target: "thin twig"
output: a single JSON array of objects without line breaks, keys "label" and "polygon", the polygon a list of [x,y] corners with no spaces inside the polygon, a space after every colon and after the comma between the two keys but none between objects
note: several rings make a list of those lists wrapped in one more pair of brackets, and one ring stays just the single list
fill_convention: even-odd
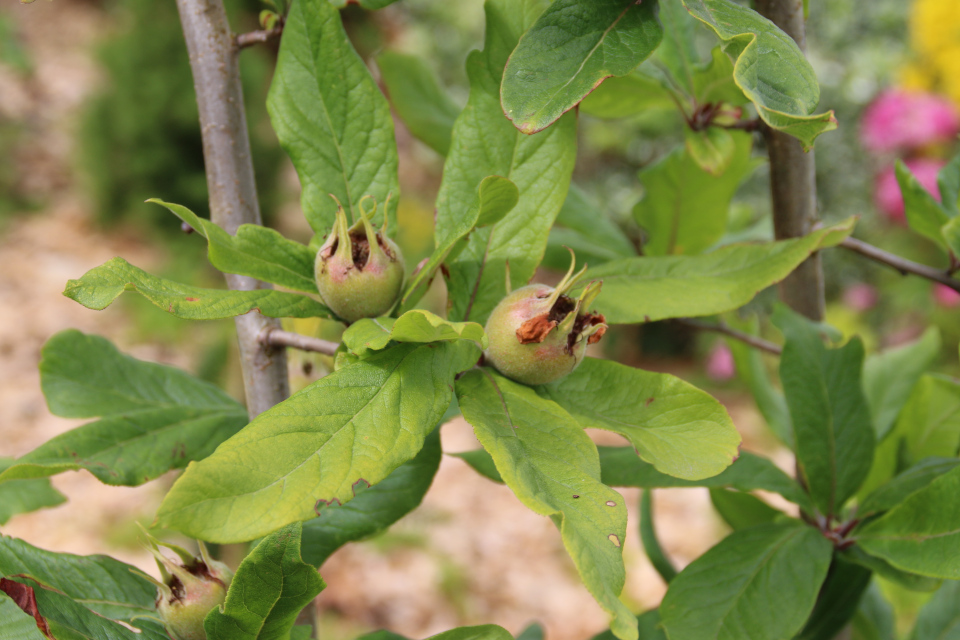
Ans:
[{"label": "thin twig", "polygon": [[274,347],[290,347],[306,351],[316,352],[332,356],[336,353],[339,345],[333,342],[273,328],[267,327],[258,335],[258,341],[262,344]]},{"label": "thin twig", "polygon": [[782,347],[774,343],[733,328],[721,321],[716,323],[708,323],[690,319],[677,319],[678,323],[698,330],[716,332],[727,336],[742,342],[748,345],[775,355],[780,355],[782,352]]},{"label": "thin twig", "polygon": [[280,37],[283,31],[282,24],[268,30],[258,30],[236,35],[236,44],[238,48],[242,49],[256,44],[265,43]]},{"label": "thin twig", "polygon": [[841,246],[873,260],[891,267],[898,271],[903,275],[912,274],[940,283],[960,293],[960,281],[950,277],[946,271],[911,261],[878,248],[863,241],[848,237],[839,244]]}]

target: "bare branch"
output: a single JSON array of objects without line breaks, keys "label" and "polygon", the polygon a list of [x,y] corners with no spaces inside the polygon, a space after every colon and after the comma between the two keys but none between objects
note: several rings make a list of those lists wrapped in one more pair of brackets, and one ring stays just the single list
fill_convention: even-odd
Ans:
[{"label": "bare branch", "polygon": [[265,43],[280,37],[284,27],[280,25],[268,30],[260,30],[239,34],[236,38],[236,44],[238,48],[242,49],[256,44]]},{"label": "bare branch", "polygon": [[258,337],[258,341],[262,344],[274,347],[290,347],[306,351],[316,352],[332,356],[336,354],[339,345],[333,342],[296,333],[268,327]]},{"label": "bare branch", "polygon": [[[211,215],[212,221],[233,234],[241,224],[262,224],[255,182],[238,63],[239,48],[230,30],[222,0],[176,0],[188,49],[199,111]],[[235,318],[247,406],[251,419],[289,396],[289,387],[285,350],[258,343],[257,336],[267,327],[280,327],[279,321],[253,312]],[[256,290],[270,286],[249,277],[227,274],[227,285],[234,290]]]},{"label": "bare branch", "polygon": [[721,321],[716,323],[708,323],[690,319],[676,319],[679,324],[699,330],[719,333],[742,342],[750,346],[775,355],[780,355],[782,352],[782,347],[774,343],[733,328]]},{"label": "bare branch", "polygon": [[960,280],[953,279],[946,271],[911,261],[849,236],[839,244],[843,247],[885,265],[892,267],[903,275],[911,274],[937,282],[960,292]]}]

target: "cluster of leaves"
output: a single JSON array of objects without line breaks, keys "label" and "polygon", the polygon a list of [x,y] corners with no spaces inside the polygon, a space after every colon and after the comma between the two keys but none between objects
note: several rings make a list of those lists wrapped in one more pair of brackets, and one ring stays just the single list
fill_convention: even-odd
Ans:
[{"label": "cluster of leaves", "polygon": [[[469,100],[459,112],[420,61],[385,53],[381,69],[397,111],[414,133],[446,158],[436,206],[435,252],[408,282],[391,317],[356,321],[345,330],[333,372],[248,423],[242,407],[213,387],[177,371],[123,357],[105,340],[70,331],[54,336],[43,351],[43,387],[52,411],[70,417],[99,417],[9,464],[0,481],[35,482],[66,469],[86,468],[105,483],[134,485],[187,466],[159,508],[158,524],[213,543],[260,541],[240,567],[223,606],[206,618],[208,638],[300,637],[294,616],[323,586],[315,571],[339,546],[384,530],[420,503],[440,464],[439,426],[456,410],[472,425],[483,449],[462,456],[478,471],[509,486],[523,504],[554,522],[587,588],[609,615],[616,638],[827,637],[857,613],[873,573],[923,590],[960,577],[955,547],[960,514],[950,497],[958,490],[957,430],[939,426],[957,395],[954,380],[922,374],[939,345],[933,333],[910,348],[865,360],[860,341],[826,346],[819,328],[783,310],[775,318],[786,340],[780,368],[784,394],[772,389],[750,355],[738,358],[768,420],[797,456],[801,477],[797,482],[763,457],[738,453],[740,438],[724,408],[712,396],[673,376],[588,357],[569,377],[530,388],[477,363],[486,344],[485,320],[510,287],[528,283],[542,260],[556,221],[597,259],[585,278],[605,281],[597,308],[613,325],[719,314],[740,308],[820,249],[836,245],[852,232],[851,220],[787,241],[721,246],[730,198],[753,166],[743,109],[808,144],[834,125],[831,114],[814,114],[819,96],[814,74],[793,41],[756,13],[728,0],[664,0],[658,16],[655,3],[612,0],[487,0],[485,47],[468,55]],[[213,267],[274,283],[285,290],[226,291],[197,288],[154,277],[118,257],[67,284],[66,295],[92,309],[103,309],[125,291],[135,291],[177,318],[228,318],[255,310],[270,317],[336,317],[318,300],[314,272],[317,248],[335,220],[332,193],[355,218],[364,195],[385,203],[380,218],[395,230],[398,158],[389,104],[348,39],[335,6],[326,0],[297,0],[289,6],[268,107],[275,131],[301,177],[303,211],[315,235],[305,246],[264,227],[244,225],[233,236],[184,207],[156,200],[205,238]],[[576,156],[577,104],[618,113],[638,95],[674,101],[691,127],[684,147],[640,176],[649,189],[637,212],[650,236],[642,257],[615,225],[604,225],[570,183]],[[660,609],[637,618],[619,599],[625,580],[622,550],[628,511],[616,487],[706,486],[734,533],[678,574],[659,548],[649,516],[641,523],[644,542],[670,588]],[[17,551],[0,568],[3,592],[53,634],[86,633],[93,615],[111,638],[133,633],[117,619],[152,634],[157,624],[143,616],[148,582],[98,595],[90,571],[115,561],[51,554],[3,537]],[[416,307],[438,272],[447,281],[448,313],[446,319]],[[703,22],[720,40],[709,61],[700,60],[689,35]],[[749,494],[756,490],[774,491],[798,506],[804,518],[791,518]],[[511,638],[498,626],[456,629],[436,638]],[[631,447],[594,446],[586,427],[622,434]],[[47,485],[34,485],[37,496],[24,510],[52,501]],[[360,4],[373,10],[389,2],[370,0]]]}]

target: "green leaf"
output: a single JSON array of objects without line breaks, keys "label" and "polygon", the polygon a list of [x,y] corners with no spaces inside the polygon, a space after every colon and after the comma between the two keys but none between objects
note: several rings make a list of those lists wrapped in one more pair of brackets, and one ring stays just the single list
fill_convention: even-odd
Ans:
[{"label": "green leaf", "polygon": [[640,505],[639,528],[642,545],[649,561],[666,584],[670,583],[678,573],[672,562],[661,547],[655,531],[653,505],[653,490],[648,490],[641,493]]},{"label": "green leaf", "polygon": [[814,502],[824,515],[838,515],[845,502],[855,494],[869,473],[873,455],[875,438],[869,410],[861,388],[860,380],[864,354],[862,342],[857,338],[838,349],[827,349],[816,328],[804,319],[780,306],[774,314],[774,322],[787,338],[781,357],[780,375],[792,420],[798,463]]},{"label": "green leaf", "polygon": [[208,257],[211,264],[222,272],[248,276],[289,288],[310,293],[317,293],[314,270],[316,251],[295,241],[289,240],[276,231],[260,225],[244,224],[237,229],[236,235],[232,235],[211,221],[201,218],[185,207],[150,198],[147,202],[158,204],[166,208],[208,240]]},{"label": "green leaf", "polygon": [[430,637],[428,640],[513,640],[513,636],[503,628],[496,625],[489,624],[469,627],[462,627],[444,632]]},{"label": "green leaf", "polygon": [[11,598],[0,590],[0,640],[45,640],[45,636],[39,631],[35,619],[17,606]]},{"label": "green leaf", "polygon": [[696,69],[693,76],[694,94],[699,104],[714,103],[724,103],[735,106],[743,105],[749,102],[743,92],[737,85],[734,78],[734,67],[732,61],[720,47],[712,49],[710,62],[700,68]]},{"label": "green leaf", "polygon": [[96,421],[59,435],[18,459],[0,474],[0,481],[45,477],[69,470],[86,469],[102,482],[112,485],[136,486],[208,455],[222,442],[240,430],[249,421],[246,409],[215,386],[172,367],[141,361],[121,353],[107,339],[67,329],[55,335],[44,346],[40,365],[41,385],[52,413],[66,417],[103,417]]},{"label": "green leaf", "polygon": [[797,523],[785,523],[758,526],[733,533],[685,568],[671,583],[660,607],[662,623],[670,640],[732,640],[744,638],[762,638],[766,640],[789,640],[800,630],[812,611],[819,591],[827,575],[833,547],[816,529]]},{"label": "green leaf", "polygon": [[418,268],[401,299],[400,311],[405,312],[411,309],[425,293],[442,263],[456,258],[466,245],[466,239],[476,228],[497,223],[516,206],[519,198],[519,192],[515,184],[509,180],[500,176],[487,176],[480,183],[477,190],[477,200],[470,214],[456,220],[447,238],[437,248],[425,264]]},{"label": "green leaf", "polygon": [[942,248],[946,248],[941,228],[950,222],[950,218],[940,203],[920,183],[902,160],[897,160],[895,171],[896,176],[904,201],[905,214],[908,225],[915,232],[927,238]]},{"label": "green leaf", "polygon": [[[660,625],[659,609],[652,609],[638,616],[637,620],[638,626],[639,640],[668,640]],[[609,630],[593,637],[592,640],[613,640],[617,637]]]},{"label": "green leaf", "polygon": [[556,224],[550,231],[546,253],[544,257],[543,265],[564,272],[569,265],[570,256],[566,246],[574,251],[579,261],[596,265],[615,259],[636,256],[636,250],[627,236],[584,191],[572,183],[563,206],[557,216]]},{"label": "green leaf", "polygon": [[473,427],[479,441],[492,456],[501,475],[523,504],[536,513],[550,517],[559,528],[565,546],[589,591],[613,618],[612,627],[620,640],[637,640],[637,631],[633,616],[619,598],[625,579],[622,552],[626,526],[626,509],[622,496],[600,482],[600,467],[595,446],[579,424],[557,404],[539,396],[530,388],[513,382],[488,369],[474,369],[460,377],[455,388],[464,417]]},{"label": "green leaf", "polygon": [[0,576],[29,575],[44,584],[63,593],[66,597],[100,615],[110,618],[128,620],[136,616],[154,614],[154,604],[156,589],[152,584],[131,571],[131,566],[104,555],[82,556],[64,553],[57,553],[37,548],[21,540],[0,535]]},{"label": "green leaf", "polygon": [[445,320],[428,311],[419,309],[406,312],[397,319],[387,318],[363,319],[351,325],[343,335],[342,341],[352,352],[361,357],[366,357],[369,351],[382,350],[392,341],[403,343],[428,343],[441,341],[464,340],[475,341],[482,349],[487,347],[487,338],[481,325],[471,322],[456,323]]},{"label": "green leaf", "polygon": [[369,537],[381,532],[418,506],[429,488],[439,466],[441,455],[439,433],[439,428],[426,438],[423,448],[414,458],[400,466],[379,483],[360,493],[356,498],[341,506],[333,505],[322,510],[319,516],[304,523],[301,551],[305,562],[318,567],[334,552],[348,542]]},{"label": "green leaf", "polygon": [[952,219],[957,218],[960,214],[960,154],[958,154],[938,172],[938,189],[941,196],[940,202],[947,215]]},{"label": "green leaf", "polygon": [[930,456],[956,456],[960,445],[960,383],[955,379],[934,374],[925,374],[916,385],[910,397],[901,412],[893,438],[902,438],[908,459],[912,462]]},{"label": "green leaf", "polygon": [[644,254],[648,256],[660,256],[672,254],[698,254],[716,243],[726,231],[730,203],[741,182],[759,165],[750,158],[752,140],[750,134],[725,132],[730,138],[730,163],[722,175],[712,175],[702,168],[687,148],[676,150],[652,166],[641,170],[639,176],[645,190],[644,197],[636,206],[633,213],[639,225],[647,231],[648,239],[644,246]]},{"label": "green leaf", "polygon": [[537,623],[532,623],[527,627],[517,636],[516,640],[544,640],[544,631],[541,625]]},{"label": "green leaf", "polygon": [[896,640],[895,625],[893,610],[889,602],[885,599],[877,581],[873,581],[864,594],[851,624],[854,640]]},{"label": "green leaf", "polygon": [[361,636],[356,640],[407,640],[406,637],[387,630],[379,630]]},{"label": "green leaf", "polygon": [[719,488],[711,488],[709,491],[712,504],[723,520],[734,530],[744,529],[759,525],[772,523],[784,514],[753,495]]},{"label": "green leaf", "polygon": [[209,458],[190,466],[167,495],[158,512],[158,522],[193,537],[216,542],[233,542],[254,539],[289,523],[314,517],[329,503],[345,504],[361,490],[377,484],[422,449],[426,435],[434,428],[451,403],[453,377],[478,361],[479,349],[467,340],[430,344],[401,344],[341,368],[260,415],[237,435],[223,443]]},{"label": "green leaf", "polygon": [[957,640],[960,636],[960,582],[948,581],[922,609],[917,617],[911,640]]},{"label": "green leaf", "polygon": [[929,368],[940,353],[941,342],[939,330],[935,327],[929,327],[918,341],[881,353],[869,356],[864,363],[863,378],[863,390],[872,414],[877,440],[882,440],[892,429],[900,412],[922,374]]},{"label": "green leaf", "polygon": [[[50,485],[49,479],[34,479],[32,480],[15,480],[0,484],[0,525],[6,524],[9,519],[15,515],[32,512],[41,509],[56,506],[65,502],[66,497]],[[14,462],[12,458],[0,458],[0,480],[4,473]]]},{"label": "green leaf", "polygon": [[866,552],[886,560],[899,569],[928,576],[953,580],[960,578],[960,556],[955,552],[960,541],[960,503],[956,498],[960,489],[960,468],[956,468],[938,477],[877,519],[869,522],[854,532],[856,539]]},{"label": "green leaf", "polygon": [[[390,5],[397,0],[356,0],[355,2],[365,9],[372,10],[380,9]],[[329,0],[331,4],[341,9],[351,2],[351,0]]]},{"label": "green leaf", "polygon": [[[730,339],[725,341],[732,352],[738,377],[749,389],[761,414],[774,434],[789,448],[793,449],[793,429],[789,412],[783,393],[773,386],[761,352],[739,340]],[[748,320],[740,321],[734,313],[726,319],[730,325],[751,335],[759,335],[759,319],[755,316]]]},{"label": "green leaf", "polygon": [[842,224],[818,230],[802,238],[755,245],[730,245],[704,255],[690,257],[682,256],[642,257],[613,261],[587,271],[583,280],[600,279],[604,280],[603,293],[595,302],[596,309],[606,316],[607,323],[618,324],[648,322],[668,318],[713,315],[738,308],[750,301],[761,290],[780,281],[815,251],[839,243],[852,231],[853,220],[848,220]]},{"label": "green leaf", "polygon": [[676,105],[668,91],[656,80],[639,72],[635,72],[624,76],[608,78],[578,105],[581,112],[601,119],[620,119],[655,110],[675,110]]},{"label": "green leaf", "polygon": [[662,75],[661,82],[663,86],[668,87],[680,97],[685,97],[691,101],[695,97],[694,74],[702,62],[697,46],[696,39],[699,22],[693,18],[681,3],[674,0],[659,3],[659,18],[663,25],[664,35],[662,43],[656,50],[652,59],[652,66]]},{"label": "green leaf", "polygon": [[231,582],[224,604],[210,611],[204,622],[207,640],[287,640],[299,613],[325,586],[316,569],[303,561],[300,554],[301,523],[293,523],[267,536],[241,562]]},{"label": "green leaf", "polygon": [[775,492],[806,509],[813,505],[798,483],[767,459],[747,452],[742,452],[735,462],[719,475],[694,481],[684,480],[659,472],[650,464],[639,459],[631,447],[601,447],[599,451],[602,471],[602,482],[612,486],[651,488],[686,487],[731,488],[745,492],[760,490]]},{"label": "green leaf", "polygon": [[885,580],[896,584],[908,590],[922,592],[931,592],[937,590],[942,585],[942,580],[921,575],[906,571],[900,570],[881,558],[869,554],[855,544],[842,552],[842,556],[847,560],[868,569]]},{"label": "green leaf", "polygon": [[[735,139],[743,137],[735,132],[719,127],[709,127],[704,130],[695,131],[689,128],[685,129],[685,148],[687,154],[701,170],[712,176],[722,176],[733,161],[736,150]],[[726,223],[727,212],[724,210],[722,219]]]},{"label": "green leaf", "polygon": [[[397,172],[398,161],[393,122],[387,101],[347,37],[337,10],[329,2],[298,0],[293,2],[285,22],[275,74],[267,101],[271,121],[283,148],[289,155],[298,173],[302,189],[301,204],[308,222],[318,236],[326,234],[333,225],[337,205],[327,194],[335,195],[355,220],[359,220],[358,202],[364,195],[371,195],[382,205],[392,193],[388,221],[394,227],[399,186]],[[383,220],[378,214],[373,222]]]},{"label": "green leaf", "polygon": [[663,36],[663,30],[658,20],[656,3],[638,3],[634,0],[556,0],[521,38],[503,71],[502,94],[503,111],[521,132],[531,134],[543,130],[575,106],[607,77],[627,75],[656,49]]},{"label": "green leaf", "polygon": [[504,66],[522,33],[527,30],[546,5],[545,0],[488,0],[485,5],[487,28],[484,50],[472,52],[466,61],[471,93],[467,105],[454,125],[453,143],[445,164],[436,207],[436,247],[441,248],[460,235],[465,219],[469,220],[479,201],[477,187],[487,175],[501,175],[511,180],[519,189],[519,201],[509,214],[494,225],[474,232],[456,260],[448,262],[450,274],[448,285],[450,318],[457,321],[472,320],[484,325],[488,315],[506,293],[506,266],[508,262],[513,289],[528,284],[541,260],[550,229],[565,199],[576,155],[576,116],[571,112],[546,131],[532,136],[521,134],[504,115],[500,104],[499,91]]},{"label": "green leaf", "polygon": [[941,232],[948,249],[952,252],[954,256],[960,255],[960,216],[952,219],[942,227]]},{"label": "green leaf", "polygon": [[639,456],[662,472],[688,480],[697,480],[717,475],[729,466],[738,455],[741,438],[723,406],[709,394],[671,375],[644,371],[610,361],[586,358],[573,373],[553,383],[536,387],[537,393],[556,402],[573,416],[582,427],[604,429],[621,434],[634,446]]},{"label": "green leaf", "polygon": [[433,149],[442,156],[446,156],[449,150],[453,125],[461,110],[441,87],[430,66],[418,56],[386,51],[377,56],[377,63],[391,102],[398,115],[412,135]]},{"label": "green leaf", "polygon": [[807,149],[821,133],[835,129],[837,124],[832,111],[821,114],[814,114],[820,98],[820,91],[814,71],[795,41],[768,20],[757,13],[730,0],[682,0],[691,14],[712,29],[721,41],[724,50],[734,61],[734,80],[749,100],[754,103],[760,116],[769,126],[798,138]]},{"label": "green leaf", "polygon": [[861,503],[858,509],[858,516],[862,519],[890,509],[902,502],[905,498],[926,486],[935,479],[960,465],[960,459],[955,458],[929,457],[922,460],[901,473],[869,494]]},{"label": "green leaf", "polygon": [[63,294],[90,309],[103,310],[125,291],[136,291],[155,305],[179,318],[197,320],[229,318],[244,314],[255,309],[267,317],[332,317],[329,309],[313,299],[303,295],[266,289],[243,291],[206,289],[177,283],[151,275],[119,258],[115,258],[89,271],[78,280],[69,280]]},{"label": "green leaf", "polygon": [[842,559],[835,559],[831,565],[826,579],[822,587],[814,609],[802,631],[796,636],[796,640],[832,640],[839,634],[855,614],[862,596],[871,582],[871,571]]}]

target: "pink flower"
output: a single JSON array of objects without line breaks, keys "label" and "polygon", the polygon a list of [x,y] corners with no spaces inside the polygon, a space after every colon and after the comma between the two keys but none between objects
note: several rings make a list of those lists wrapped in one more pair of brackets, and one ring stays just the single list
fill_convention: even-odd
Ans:
[{"label": "pink flower", "polygon": [[960,133],[960,118],[954,105],[945,98],[933,94],[895,90],[886,91],[879,95],[864,113],[861,130],[861,141],[866,149],[876,152],[889,152],[917,149],[934,143],[948,141]]},{"label": "pink flower", "polygon": [[727,381],[734,377],[735,373],[735,365],[732,353],[728,346],[722,342],[718,342],[711,350],[707,358],[706,371],[707,375],[712,379],[718,381]]},{"label": "pink flower", "polygon": [[[896,176],[894,167],[890,166],[878,175],[876,181],[874,195],[876,205],[885,216],[895,222],[905,223],[904,202]],[[907,159],[905,163],[917,179],[919,183],[939,201],[940,197],[937,185],[937,177],[940,170],[946,163],[941,160],[926,158]]]},{"label": "pink flower", "polygon": [[945,285],[939,283],[934,286],[933,293],[935,302],[940,306],[946,308],[955,308],[960,306],[960,293],[953,289]]},{"label": "pink flower", "polygon": [[876,306],[878,299],[878,293],[874,286],[862,283],[858,283],[848,287],[843,291],[842,298],[844,304],[855,311],[861,312],[866,311]]}]

